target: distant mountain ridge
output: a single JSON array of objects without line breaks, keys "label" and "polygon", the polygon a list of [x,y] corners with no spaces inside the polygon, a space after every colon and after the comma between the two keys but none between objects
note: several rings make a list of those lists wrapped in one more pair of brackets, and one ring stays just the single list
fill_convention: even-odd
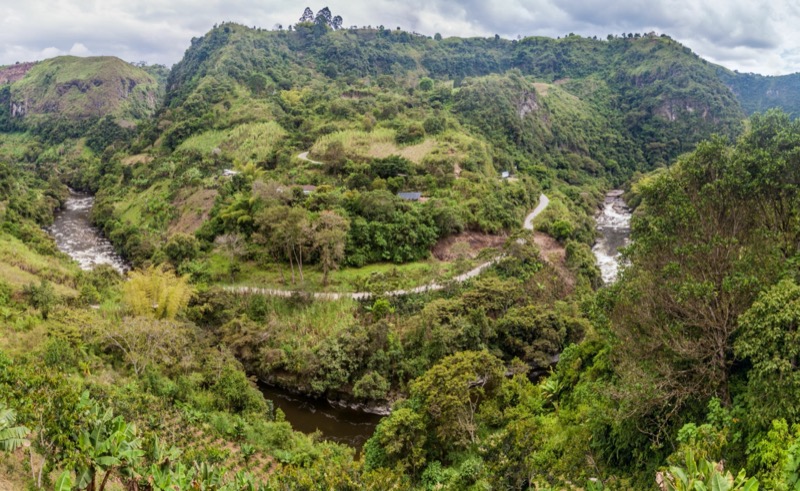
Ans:
[{"label": "distant mountain ridge", "polygon": [[793,117],[800,115],[800,73],[777,76],[766,76],[758,74],[733,72],[726,69],[720,69],[719,74],[724,83],[729,86],[737,97],[747,115],[759,112],[763,112],[772,108],[778,108],[788,113]]}]

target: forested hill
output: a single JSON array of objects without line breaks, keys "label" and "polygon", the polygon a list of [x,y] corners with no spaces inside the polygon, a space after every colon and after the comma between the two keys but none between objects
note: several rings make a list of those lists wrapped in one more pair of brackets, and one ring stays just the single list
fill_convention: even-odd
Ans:
[{"label": "forested hill", "polygon": [[763,112],[772,108],[778,108],[795,117],[800,113],[800,73],[777,76],[767,76],[751,73],[741,73],[720,69],[720,76],[725,84],[729,86],[739,100],[744,110],[748,115],[758,112]]},{"label": "forested hill", "polygon": [[[554,132],[552,147],[591,157],[591,148],[599,147],[592,137],[614,142],[610,146],[634,142],[636,146],[622,149],[622,155],[602,155],[605,161],[613,159],[628,172],[643,160],[652,165],[665,163],[713,132],[735,134],[743,115],[735,97],[718,76],[717,68],[666,36],[650,35],[600,40],[571,35],[561,39],[530,37],[518,41],[495,38],[430,38],[399,30],[375,29],[330,30],[312,23],[300,23],[291,31],[267,31],[231,24],[220,25],[201,38],[194,39],[183,60],[175,66],[169,78],[165,119],[175,123],[166,133],[173,148],[192,132],[227,123],[214,114],[221,104],[237,111],[227,122],[273,116],[289,130],[308,124],[293,117],[285,92],[307,88],[302,101],[308,106],[321,99],[336,100],[330,109],[339,111],[337,120],[352,119],[363,100],[388,113],[404,112],[405,101],[385,93],[398,85],[406,96],[420,87],[416,83],[429,76],[435,83],[429,97],[457,114],[464,124],[478,129],[501,147],[511,162],[530,160],[542,162],[547,138],[520,126],[526,115],[539,108],[538,100],[554,85],[585,105],[565,127],[558,128],[564,112],[540,116],[546,129]],[[536,88],[491,78],[515,73],[540,84]],[[300,132],[308,144],[314,136],[336,128],[326,127]],[[503,120],[509,102],[518,116]]]}]

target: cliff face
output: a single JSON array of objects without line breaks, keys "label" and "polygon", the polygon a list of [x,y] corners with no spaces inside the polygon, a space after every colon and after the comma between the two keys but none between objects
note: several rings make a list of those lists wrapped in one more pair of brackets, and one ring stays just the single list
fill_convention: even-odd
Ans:
[{"label": "cliff face", "polygon": [[114,57],[99,57],[81,58],[68,56],[55,58],[34,64],[22,64],[0,70],[0,82],[5,79],[11,84],[8,99],[8,113],[10,117],[23,120],[35,120],[57,116],[61,118],[78,119],[113,116],[122,124],[129,124],[152,116],[159,104],[161,91],[158,82],[145,71]]}]

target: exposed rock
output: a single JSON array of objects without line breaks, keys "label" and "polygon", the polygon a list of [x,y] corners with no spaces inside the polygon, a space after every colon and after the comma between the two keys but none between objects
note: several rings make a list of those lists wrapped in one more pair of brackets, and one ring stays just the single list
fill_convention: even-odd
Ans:
[{"label": "exposed rock", "polygon": [[27,112],[27,101],[17,102],[19,103],[12,102],[11,107],[12,117],[24,117]]},{"label": "exposed rock", "polygon": [[521,101],[517,106],[519,118],[522,119],[528,114],[532,112],[538,111],[539,107],[537,99],[535,92],[524,92]]}]

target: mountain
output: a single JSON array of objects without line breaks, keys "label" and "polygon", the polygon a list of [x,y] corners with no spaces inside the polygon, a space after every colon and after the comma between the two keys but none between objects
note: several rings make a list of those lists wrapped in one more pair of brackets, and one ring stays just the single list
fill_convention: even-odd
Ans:
[{"label": "mountain", "polygon": [[725,69],[719,69],[719,75],[725,84],[729,86],[740,102],[743,109],[748,115],[758,112],[763,112],[772,108],[779,108],[795,117],[800,113],[800,73],[777,76],[766,76],[758,74],[733,72]]},{"label": "mountain", "polygon": [[71,56],[62,56],[31,64],[23,64],[0,68],[0,103],[0,123],[29,125],[54,119],[80,120],[95,119],[111,115],[120,124],[130,126],[153,115],[161,100],[161,89],[156,79],[144,70],[114,57],[96,57],[82,58]]},{"label": "mountain", "polygon": [[[174,66],[168,82],[167,105],[173,111],[168,118],[184,120],[184,126],[174,129],[178,140],[192,128],[203,127],[202,119],[213,120],[215,126],[235,124],[223,111],[222,120],[212,115],[215,108],[230,105],[240,119],[279,116],[285,105],[280,102],[281,92],[317,83],[334,85],[345,93],[347,88],[400,86],[407,89],[425,76],[435,80],[441,92],[447,83],[456,94],[466,79],[506,74],[513,70],[532,81],[558,85],[604,116],[604,128],[636,143],[637,150],[627,156],[629,170],[637,165],[632,161],[646,161],[649,166],[663,164],[713,132],[735,134],[743,114],[733,94],[717,74],[716,68],[667,36],[650,35],[600,40],[571,35],[561,39],[534,37],[511,41],[498,38],[434,39],[406,32],[381,29],[351,29],[327,32],[302,23],[292,31],[265,31],[232,24],[221,25],[201,38],[194,39],[183,60]],[[537,161],[542,153],[525,152],[524,159]],[[513,97],[524,99],[524,90]]]}]

